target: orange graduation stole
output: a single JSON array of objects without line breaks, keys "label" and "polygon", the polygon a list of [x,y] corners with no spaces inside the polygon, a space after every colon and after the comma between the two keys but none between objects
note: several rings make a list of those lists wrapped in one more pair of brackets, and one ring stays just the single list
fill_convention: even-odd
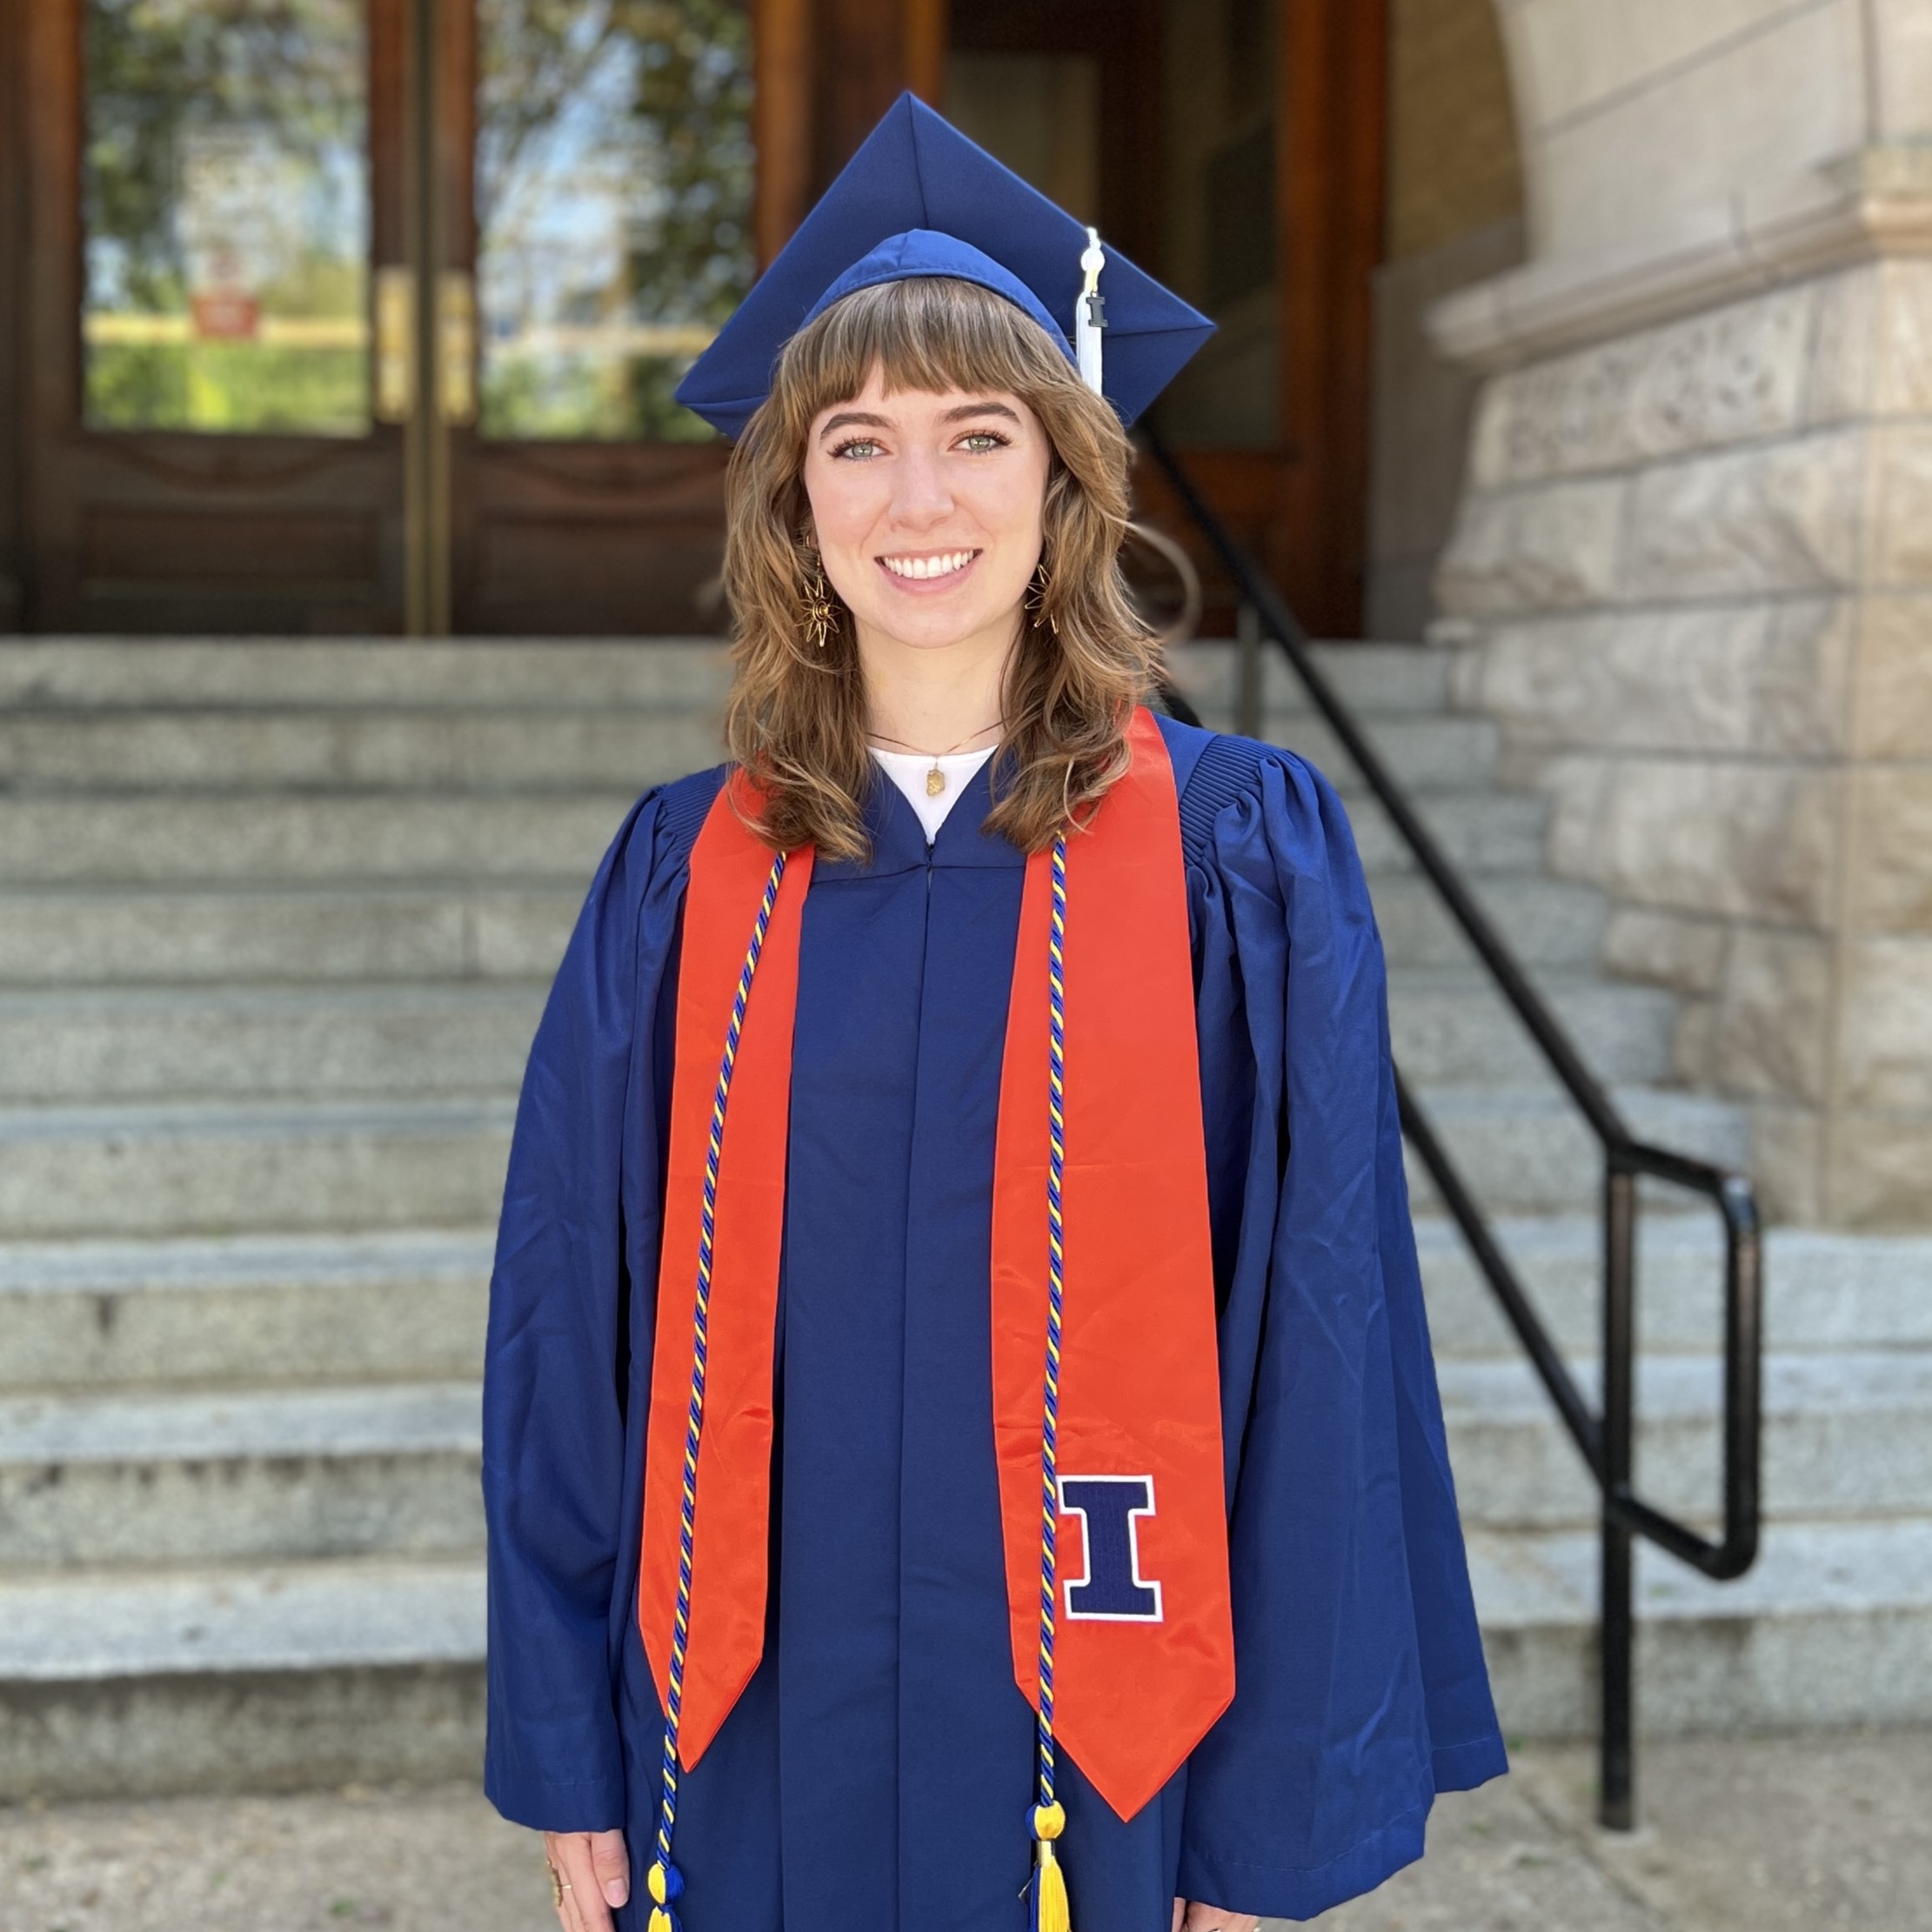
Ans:
[{"label": "orange graduation stole", "polygon": [[[1234,1683],[1214,1303],[1185,881],[1174,779],[1158,724],[1143,708],[1129,725],[1130,766],[1080,829],[1028,858],[1006,1029],[993,1180],[991,1300],[993,1416],[1015,1681],[1038,1714],[1035,1924],[1064,1928],[1066,1896],[1053,1848],[1065,1820],[1053,1788],[1058,1741],[1121,1818],[1133,1817],[1179,1767],[1231,1700]],[[657,1855],[648,1873],[652,1932],[670,1932],[681,1881],[670,1859],[678,1770],[696,1764],[760,1660],[765,1625],[774,1343],[799,942],[812,853],[774,854],[752,832],[756,792],[736,773],[709,813],[692,853],[680,965],[669,1160],[646,1454],[638,1620],[667,1723]]]}]

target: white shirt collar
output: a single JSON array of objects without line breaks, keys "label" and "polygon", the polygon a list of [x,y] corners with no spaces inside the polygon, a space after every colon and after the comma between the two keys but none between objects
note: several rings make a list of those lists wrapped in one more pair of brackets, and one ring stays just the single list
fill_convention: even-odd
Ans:
[{"label": "white shirt collar", "polygon": [[[911,804],[922,826],[927,845],[931,845],[966,784],[993,753],[997,745],[941,755],[936,759],[929,755],[886,750],[873,745],[871,753]],[[936,765],[946,781],[943,790],[933,794],[927,788],[928,776]]]}]

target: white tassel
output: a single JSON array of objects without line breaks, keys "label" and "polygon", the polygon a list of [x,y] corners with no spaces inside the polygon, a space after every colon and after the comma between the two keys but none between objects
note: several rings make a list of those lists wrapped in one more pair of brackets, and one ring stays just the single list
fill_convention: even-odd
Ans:
[{"label": "white tassel", "polygon": [[1104,393],[1102,367],[1102,331],[1105,328],[1104,301],[1098,291],[1099,277],[1106,262],[1096,229],[1087,227],[1088,244],[1080,259],[1084,276],[1083,287],[1076,306],[1075,344],[1078,365],[1082,380],[1097,394]]}]

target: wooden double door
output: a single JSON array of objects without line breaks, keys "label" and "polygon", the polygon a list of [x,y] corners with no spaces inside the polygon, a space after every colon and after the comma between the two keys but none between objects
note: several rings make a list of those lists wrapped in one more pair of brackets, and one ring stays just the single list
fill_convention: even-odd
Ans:
[{"label": "wooden double door", "polygon": [[670,398],[679,377],[752,279],[759,251],[752,17],[745,0],[0,0],[1,130],[13,141],[5,247],[18,265],[4,347],[19,407],[7,452],[17,565],[0,625],[57,631],[635,632],[705,628],[719,559],[723,446]]},{"label": "wooden double door", "polygon": [[1221,321],[1222,332],[1160,407],[1212,495],[1320,629],[1346,632],[1358,599],[1367,413],[1367,282],[1379,249],[1380,5],[1350,0],[0,0],[0,631],[620,633],[690,632],[716,624],[725,446],[671,399],[678,379],[893,95],[908,85]]}]

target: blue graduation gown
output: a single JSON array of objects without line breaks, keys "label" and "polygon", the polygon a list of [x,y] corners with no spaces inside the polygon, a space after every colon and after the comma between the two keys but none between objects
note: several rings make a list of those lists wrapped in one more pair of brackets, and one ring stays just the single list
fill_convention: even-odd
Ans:
[{"label": "blue graduation gown", "polygon": [[[1023,1932],[1034,1765],[1033,1715],[1013,1679],[991,1422],[988,1246],[997,1096],[1025,858],[982,826],[990,772],[981,768],[929,847],[897,787],[876,786],[868,863],[819,863],[803,913],[779,1319],[770,1613],[763,1661],[705,1756],[682,1778],[675,1837],[685,1932]],[[1349,826],[1333,788],[1291,753],[1162,720],[1181,792],[1217,1289],[1237,1677],[1234,1701],[1157,1799],[1123,1823],[1062,1754],[1063,1856],[1079,1932],[1167,1932],[1176,1895],[1263,1915],[1311,1917],[1420,1856],[1431,1797],[1505,1769],[1467,1581],[1410,1225],[1393,1087],[1382,953]],[[681,905],[691,846],[724,775],[717,769],[649,792],[629,814],[597,874],[534,1041],[517,1120],[491,1298],[483,1475],[489,1527],[488,1794],[507,1818],[547,1830],[627,1829],[636,1876],[622,1932],[642,1932],[664,1729],[634,1614]]]}]

